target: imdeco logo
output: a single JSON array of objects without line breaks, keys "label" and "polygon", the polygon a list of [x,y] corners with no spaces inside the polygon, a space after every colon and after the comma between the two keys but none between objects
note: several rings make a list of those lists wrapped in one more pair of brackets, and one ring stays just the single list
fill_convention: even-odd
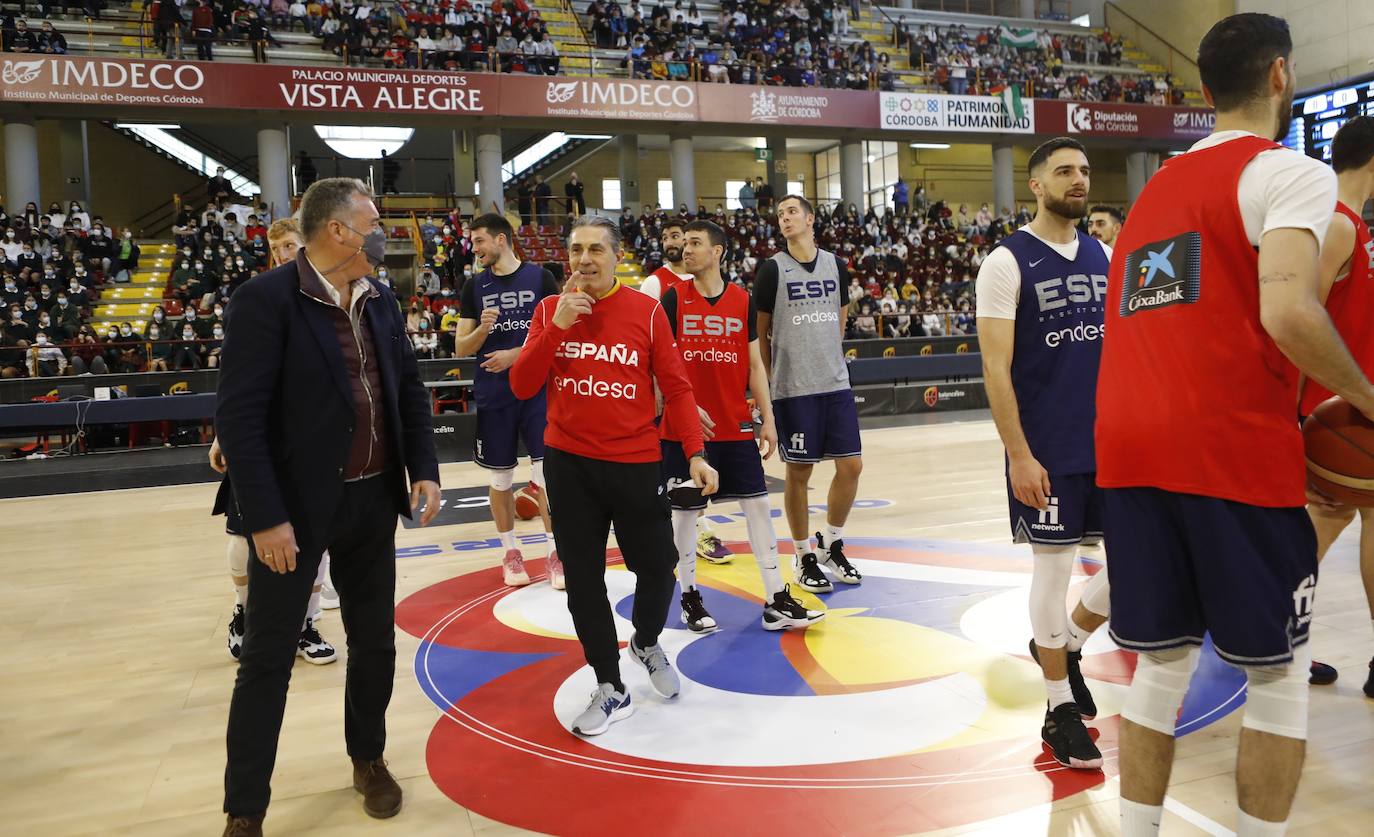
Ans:
[{"label": "imdeco logo", "polygon": [[549,82],[546,92],[546,101],[551,104],[561,104],[570,101],[576,93],[578,82],[574,82],[563,83]]},{"label": "imdeco logo", "polygon": [[20,85],[27,84],[37,79],[41,72],[41,66],[45,63],[43,59],[29,61],[22,61],[6,60],[0,73],[0,77],[6,85]]}]

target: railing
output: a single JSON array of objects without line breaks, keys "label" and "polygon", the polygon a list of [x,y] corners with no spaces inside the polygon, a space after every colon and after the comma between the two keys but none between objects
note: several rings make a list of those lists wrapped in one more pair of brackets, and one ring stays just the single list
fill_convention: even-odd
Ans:
[{"label": "railing", "polygon": [[[102,358],[115,354],[106,361],[107,368],[110,363],[133,364],[136,372],[177,371],[182,368],[177,352],[178,348],[192,347],[198,364],[189,368],[212,368],[213,354],[223,343],[223,338],[167,339],[150,340],[140,335],[126,338],[120,337],[108,342],[100,338],[87,342],[72,340],[60,343],[30,344],[23,348],[25,362],[31,377],[59,377],[73,374],[72,358],[88,354]],[[167,357],[175,359],[179,363],[174,367],[164,358],[154,358],[153,346],[169,346]],[[42,364],[58,363],[59,371],[57,376],[41,375]],[[53,349],[61,349],[62,359],[43,359],[41,354]],[[119,374],[113,369],[107,369],[107,374]]]},{"label": "railing", "polygon": [[[865,314],[851,312],[848,316],[847,340],[888,339],[892,337],[919,336],[937,336],[926,333],[923,317],[927,314],[935,314],[940,320],[940,335],[971,334],[977,333],[972,327],[968,332],[956,332],[956,320],[961,314],[973,312],[962,312],[951,309],[940,310],[904,313],[877,313]],[[858,322],[866,317],[874,320],[875,331],[873,335],[860,335]],[[887,326],[890,324],[900,329],[899,317],[906,317],[908,321],[908,330],[905,334],[898,332],[892,335],[887,334]],[[910,331],[920,329],[920,334],[911,335]]]},{"label": "railing", "polygon": [[[1184,76],[1184,80],[1199,88],[1201,83],[1198,66],[1193,58],[1177,48],[1167,39],[1150,28],[1111,0],[1107,0],[1104,9],[1104,20],[1108,28],[1119,34],[1123,30],[1119,24],[1124,23],[1134,28],[1134,35],[1131,39],[1135,44],[1153,55],[1157,50],[1146,48],[1141,36],[1143,34],[1162,47],[1167,57],[1167,69],[1170,74],[1177,76]],[[1113,24],[1113,17],[1117,18],[1118,24]]]}]

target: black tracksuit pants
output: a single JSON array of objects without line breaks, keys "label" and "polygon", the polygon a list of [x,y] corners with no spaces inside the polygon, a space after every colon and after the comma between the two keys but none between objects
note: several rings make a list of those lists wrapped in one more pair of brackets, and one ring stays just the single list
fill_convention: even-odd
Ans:
[{"label": "black tracksuit pants", "polygon": [[547,447],[544,468],[554,535],[565,574],[568,606],[587,661],[601,682],[618,683],[620,655],[612,609],[605,582],[607,541],[612,524],[627,568],[637,576],[632,617],[639,647],[655,644],[666,622],[675,583],[676,550],[673,540],[670,509],[658,462],[622,463],[579,456]]}]

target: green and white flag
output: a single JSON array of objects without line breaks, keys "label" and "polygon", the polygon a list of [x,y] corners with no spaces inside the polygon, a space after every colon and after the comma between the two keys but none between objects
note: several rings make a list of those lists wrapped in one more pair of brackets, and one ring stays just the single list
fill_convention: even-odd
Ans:
[{"label": "green and white flag", "polygon": [[1012,29],[1003,25],[1000,29],[1000,45],[1021,49],[1031,49],[1036,46],[1037,38],[1036,32],[1032,29]]},{"label": "green and white flag", "polygon": [[1004,88],[998,95],[1004,112],[1015,123],[1025,118],[1026,114],[1023,103],[1019,84],[1011,84]]}]

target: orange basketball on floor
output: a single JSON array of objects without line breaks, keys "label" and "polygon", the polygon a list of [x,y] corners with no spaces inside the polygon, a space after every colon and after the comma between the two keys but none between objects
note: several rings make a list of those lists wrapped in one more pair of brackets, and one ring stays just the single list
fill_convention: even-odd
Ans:
[{"label": "orange basketball on floor", "polygon": [[1309,483],[1315,489],[1337,501],[1361,507],[1374,507],[1374,424],[1341,397],[1334,397],[1317,406],[1303,424]]},{"label": "orange basketball on floor", "polygon": [[538,497],[538,490],[532,483],[515,493],[515,514],[521,520],[530,520],[538,516],[539,512]]}]

